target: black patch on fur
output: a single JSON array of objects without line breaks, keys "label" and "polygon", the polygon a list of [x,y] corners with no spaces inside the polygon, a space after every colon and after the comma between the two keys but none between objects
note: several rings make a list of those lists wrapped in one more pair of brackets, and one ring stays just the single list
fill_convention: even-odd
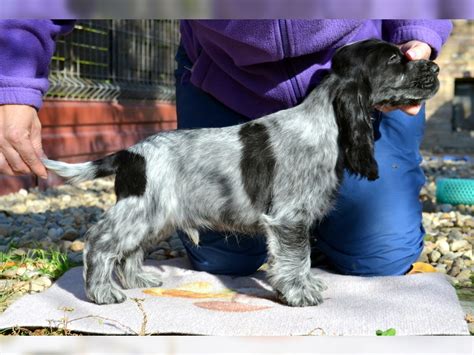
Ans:
[{"label": "black patch on fur", "polygon": [[272,203],[272,194],[276,160],[271,146],[269,133],[264,125],[259,123],[248,123],[243,125],[239,132],[240,140],[243,146],[240,164],[241,173],[245,190],[255,208],[261,211],[268,212]]},{"label": "black patch on fur", "polygon": [[94,161],[92,163],[96,168],[96,173],[94,178],[105,177],[112,175],[116,173],[116,168],[115,163],[116,153]]},{"label": "black patch on fur", "polygon": [[138,154],[124,150],[117,153],[114,163],[116,168],[115,192],[117,196],[117,201],[130,196],[142,196],[145,192],[147,180],[146,173],[146,163],[144,157]]},{"label": "black patch on fur", "polygon": [[[350,173],[364,177],[371,181],[378,179],[378,166],[374,156],[374,139],[373,128],[367,102],[369,88],[366,83],[353,81],[342,81],[341,88],[337,94],[333,104],[334,111],[339,131],[338,141],[339,151],[339,155],[342,155],[344,166]],[[342,176],[340,164],[341,157],[338,157],[337,171],[338,177]]]},{"label": "black patch on fur", "polygon": [[138,154],[125,150],[123,150],[116,153],[95,161],[92,163],[96,168],[96,173],[95,177],[104,177],[116,174],[115,185],[115,192],[118,200],[131,196],[140,196],[144,194],[146,187],[147,178],[146,177],[146,163],[144,157]]}]

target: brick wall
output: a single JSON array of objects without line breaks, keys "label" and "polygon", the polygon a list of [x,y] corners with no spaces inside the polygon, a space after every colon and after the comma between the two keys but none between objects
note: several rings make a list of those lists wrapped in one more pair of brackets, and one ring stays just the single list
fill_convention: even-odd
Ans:
[{"label": "brick wall", "polygon": [[474,20],[453,20],[454,25],[453,32],[436,60],[441,69],[439,77],[441,85],[439,91],[435,97],[428,102],[427,107],[427,115],[428,119],[424,143],[422,147],[435,152],[442,151],[454,151],[461,154],[465,153],[474,154],[474,134],[468,131],[451,133],[452,101],[454,94],[454,79],[469,76],[474,78]]},{"label": "brick wall", "polygon": [[[176,110],[174,104],[162,102],[148,101],[142,102],[138,101],[108,102],[68,101],[46,100],[39,114],[42,125],[43,148],[48,158],[69,162],[79,162],[91,160],[130,146],[140,140],[161,130],[170,130],[176,128]],[[62,181],[50,173],[47,181],[39,180],[32,176],[12,177],[0,175],[0,195],[14,192],[22,188],[29,188],[37,186],[41,188],[58,184]]]}]

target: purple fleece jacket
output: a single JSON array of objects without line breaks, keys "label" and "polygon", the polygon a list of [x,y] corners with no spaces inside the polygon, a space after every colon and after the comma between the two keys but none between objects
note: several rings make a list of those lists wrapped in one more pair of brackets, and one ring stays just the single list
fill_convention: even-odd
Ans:
[{"label": "purple fleece jacket", "polygon": [[[437,55],[442,45],[446,40],[452,28],[451,22],[443,20],[343,20],[233,20],[181,21],[182,43],[193,65],[188,74],[192,83],[236,111],[250,118],[257,117],[298,104],[320,80],[323,72],[329,68],[331,58],[337,48],[354,41],[370,38],[379,38],[395,43],[401,43],[411,40],[419,40],[428,43],[433,49],[433,59]],[[0,20],[0,104],[27,104],[39,108],[48,86],[47,78],[49,61],[54,51],[54,40],[57,35],[66,33],[72,29],[73,21],[23,20]]]}]

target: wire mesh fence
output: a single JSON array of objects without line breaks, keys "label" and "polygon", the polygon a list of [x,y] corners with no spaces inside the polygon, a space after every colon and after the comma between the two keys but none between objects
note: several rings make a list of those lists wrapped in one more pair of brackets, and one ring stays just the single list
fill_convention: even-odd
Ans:
[{"label": "wire mesh fence", "polygon": [[179,26],[177,20],[90,20],[88,21],[79,21],[71,34],[58,39],[56,51],[53,57],[50,69],[50,88],[47,94],[49,98],[73,100],[91,100],[104,101],[126,99],[174,101],[174,76],[175,62],[174,58],[179,42]]}]

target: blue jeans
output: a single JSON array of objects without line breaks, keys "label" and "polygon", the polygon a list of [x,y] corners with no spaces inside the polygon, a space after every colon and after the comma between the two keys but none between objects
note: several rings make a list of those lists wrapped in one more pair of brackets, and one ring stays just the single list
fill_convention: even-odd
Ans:
[{"label": "blue jeans", "polygon": [[[403,275],[417,259],[423,249],[423,233],[421,207],[418,197],[425,180],[420,164],[419,146],[424,132],[424,109],[416,116],[409,116],[398,110],[376,117],[374,128],[376,137],[375,152],[380,178],[373,182],[345,175],[334,211],[313,231],[317,239],[313,250],[324,255],[331,266],[341,273],[356,275]],[[216,274],[247,275],[256,271],[265,261],[267,256],[265,238],[240,236],[227,238],[218,232],[201,231],[200,246],[195,247],[185,234],[179,233],[194,269]],[[176,71],[176,99],[178,128],[222,127],[247,122],[247,118],[232,110],[190,83],[189,69],[192,65],[181,47],[176,56],[178,67]]]}]

